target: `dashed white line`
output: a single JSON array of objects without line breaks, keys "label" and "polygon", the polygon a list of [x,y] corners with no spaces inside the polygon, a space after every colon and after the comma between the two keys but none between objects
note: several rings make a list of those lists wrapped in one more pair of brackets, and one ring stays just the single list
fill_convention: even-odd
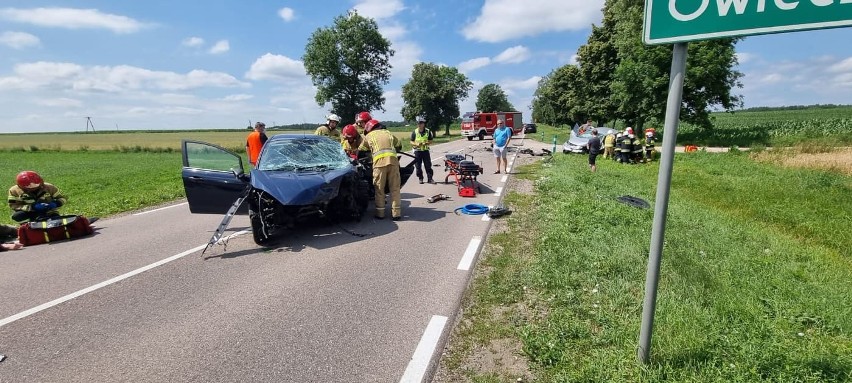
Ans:
[{"label": "dashed white line", "polygon": [[428,324],[402,377],[399,383],[418,383],[422,382],[431,360],[433,354],[442,334],[448,318],[444,316],[433,315]]},{"label": "dashed white line", "polygon": [[510,166],[506,168],[506,173],[512,172],[511,171],[512,167]]},{"label": "dashed white line", "polygon": [[504,175],[501,179],[502,180],[499,182],[504,183],[507,181],[508,177],[508,175]]},{"label": "dashed white line", "polygon": [[186,202],[185,202],[173,205],[155,209],[132,214],[134,216],[142,215],[150,213],[167,209],[180,206],[185,205],[188,203]]},{"label": "dashed white line", "polygon": [[474,236],[471,240],[464,254],[457,267],[458,270],[469,270],[470,267],[478,249],[481,242],[481,236]]},{"label": "dashed white line", "polygon": [[[131,277],[165,264],[181,258],[185,256],[196,252],[205,248],[206,245],[201,245],[170,257],[137,269],[89,287],[77,291],[54,300],[40,305],[14,315],[0,319],[0,327],[70,300]],[[251,231],[245,230],[232,234],[224,239],[228,239]]]},{"label": "dashed white line", "polygon": [[497,187],[494,194],[495,197],[500,197],[501,194],[503,190],[503,187]]}]

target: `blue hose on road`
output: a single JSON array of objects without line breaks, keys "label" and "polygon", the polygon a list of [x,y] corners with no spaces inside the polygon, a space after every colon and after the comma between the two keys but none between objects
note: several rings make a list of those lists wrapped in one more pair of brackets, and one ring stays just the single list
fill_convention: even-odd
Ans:
[{"label": "blue hose on road", "polygon": [[489,207],[481,204],[467,204],[462,207],[456,208],[453,212],[458,215],[460,211],[464,214],[469,215],[480,215],[485,214],[489,211]]}]

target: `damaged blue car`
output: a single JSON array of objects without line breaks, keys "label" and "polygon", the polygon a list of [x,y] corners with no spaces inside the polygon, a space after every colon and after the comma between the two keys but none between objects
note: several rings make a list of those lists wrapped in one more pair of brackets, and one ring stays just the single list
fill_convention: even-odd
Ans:
[{"label": "damaged blue car", "polygon": [[[270,137],[260,153],[256,167],[245,173],[241,156],[216,145],[198,141],[186,140],[182,141],[182,178],[190,212],[202,214],[227,214],[218,232],[223,231],[233,214],[248,214],[255,243],[265,245],[282,231],[295,228],[298,224],[310,220],[322,219],[332,221],[360,220],[373,196],[371,160],[352,161],[343,151],[340,143],[324,136],[297,134],[281,134]],[[413,172],[413,164],[400,169],[403,185]]]}]

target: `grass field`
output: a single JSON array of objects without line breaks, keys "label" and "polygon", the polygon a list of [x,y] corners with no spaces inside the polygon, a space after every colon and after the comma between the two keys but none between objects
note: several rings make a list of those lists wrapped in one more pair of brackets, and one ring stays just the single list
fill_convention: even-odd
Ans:
[{"label": "grass field", "polygon": [[551,166],[536,165],[517,169],[535,190],[534,194],[509,193],[505,201],[515,212],[507,218],[508,231],[491,237],[472,287],[462,306],[464,315],[451,340],[451,350],[443,361],[454,375],[448,381],[499,382],[515,381],[564,382],[843,382],[852,381],[852,301],[848,298],[852,269],[852,198],[852,177],[832,172],[784,167],[755,160],[741,151],[728,154],[693,153],[676,156],[652,350],[652,362],[646,369],[635,361],[653,209],[639,209],[615,202],[618,195],[634,195],[654,203],[657,165],[621,166],[604,160],[596,174],[588,172],[585,156],[557,155]]}]

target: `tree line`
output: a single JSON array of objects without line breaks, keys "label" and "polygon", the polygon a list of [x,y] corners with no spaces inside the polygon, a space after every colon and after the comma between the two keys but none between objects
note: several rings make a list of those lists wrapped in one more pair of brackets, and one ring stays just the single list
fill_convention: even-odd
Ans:
[{"label": "tree line", "polygon": [[[577,50],[577,64],[568,64],[555,69],[541,79],[535,92],[531,107],[533,121],[554,125],[570,124],[591,119],[601,125],[617,119],[641,130],[646,123],[664,118],[671,58],[671,46],[645,46],[641,39],[644,0],[606,0],[601,25],[593,25],[588,41]],[[308,40],[303,58],[306,71],[317,90],[315,101],[321,106],[331,103],[331,111],[341,116],[344,124],[352,123],[357,112],[384,110],[383,86],[389,82],[391,65],[390,60],[395,53],[389,40],[382,36],[375,21],[351,11],[347,14],[335,17],[331,26],[318,28]],[[736,70],[735,38],[690,43],[681,115],[682,120],[704,127],[711,127],[710,109],[732,110],[742,105],[742,97],[731,93],[732,88],[740,87],[742,74]],[[456,68],[422,61],[414,66],[409,80],[402,88],[403,106],[399,112],[406,121],[413,121],[418,117],[426,118],[428,127],[434,132],[443,127],[448,136],[450,127],[462,113],[458,104],[467,98],[474,83]],[[486,84],[478,93],[476,107],[478,111],[516,111],[499,84]]]}]

